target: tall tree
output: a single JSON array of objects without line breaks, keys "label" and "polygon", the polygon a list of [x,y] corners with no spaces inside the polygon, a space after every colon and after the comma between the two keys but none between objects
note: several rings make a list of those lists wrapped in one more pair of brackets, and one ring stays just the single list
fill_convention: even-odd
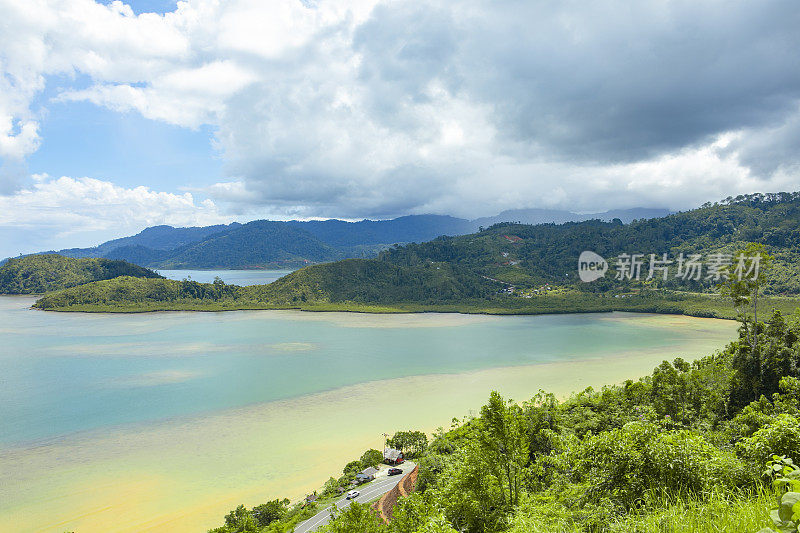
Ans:
[{"label": "tall tree", "polygon": [[478,442],[482,457],[500,485],[503,505],[514,505],[518,504],[521,485],[523,481],[529,456],[529,447],[527,435],[527,424],[521,408],[510,400],[506,402],[498,392],[492,390],[488,404],[481,408],[481,429],[478,435]]}]

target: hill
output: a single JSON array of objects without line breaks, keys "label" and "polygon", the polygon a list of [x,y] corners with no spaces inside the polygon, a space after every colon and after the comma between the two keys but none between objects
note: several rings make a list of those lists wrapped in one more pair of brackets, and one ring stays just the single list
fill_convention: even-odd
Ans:
[{"label": "hill", "polygon": [[334,219],[319,221],[288,221],[288,225],[304,229],[330,245],[338,247],[350,247],[364,245],[388,244],[427,241],[442,235],[458,235],[473,232],[475,225],[467,220],[449,216],[433,215],[411,215],[388,220],[364,220],[356,222],[348,222]]},{"label": "hill", "polygon": [[406,302],[428,303],[461,301],[466,299],[483,298],[490,296],[494,291],[493,284],[468,270],[445,264],[436,265],[430,264],[411,267],[395,265],[386,262],[366,259],[350,259],[333,263],[306,267],[290,274],[268,285],[252,287],[253,298],[277,305],[288,306],[306,302],[325,303],[337,303],[352,302],[366,304],[380,304]]},{"label": "hill", "polygon": [[534,225],[541,224],[561,224],[569,222],[578,222],[592,220],[612,221],[618,219],[624,223],[629,223],[635,220],[657,218],[669,215],[670,211],[666,209],[640,208],[633,208],[586,214],[578,214],[563,210],[541,209],[518,209],[504,211],[497,216],[479,218],[472,221],[471,232],[477,231],[481,227],[488,227],[495,224],[506,222]]},{"label": "hill", "polygon": [[[623,253],[683,255],[698,254],[705,258],[714,253],[733,254],[750,242],[762,243],[775,259],[762,292],[775,296],[800,294],[800,193],[746,196],[657,219],[635,221],[630,224],[594,220],[562,224],[526,225],[501,223],[475,234],[453,237],[441,237],[425,243],[396,246],[382,252],[377,259],[348,260],[306,267],[267,286],[246,287],[223,301],[189,301],[190,295],[156,304],[158,299],[146,291],[135,298],[110,298],[105,294],[86,294],[75,300],[76,291],[67,292],[59,306],[79,310],[112,310],[119,305],[138,310],[193,308],[317,308],[351,310],[428,310],[478,312],[523,313],[632,310],[730,317],[736,314],[725,301],[693,293],[716,293],[716,281],[704,275],[697,281],[675,278],[646,280],[647,264],[643,266],[641,280],[616,280],[612,274],[591,284],[577,280],[577,258],[583,250],[592,250],[608,259],[613,271],[614,258]],[[185,250],[185,263],[216,265],[243,261],[242,256],[224,258],[228,250],[243,250],[242,254],[257,253],[247,239],[254,232],[245,225],[238,241],[226,242],[230,233],[214,236]],[[311,236],[299,243],[297,253],[309,254],[322,243]],[[289,226],[272,223],[251,223],[284,237]],[[776,299],[769,304],[786,310],[797,298]],[[332,249],[319,250],[318,260]]]},{"label": "hill", "polygon": [[280,222],[262,221],[254,221],[220,233],[213,234],[198,242],[169,251],[156,260],[147,263],[159,268],[175,269],[190,268],[213,269],[248,268],[261,268],[271,266],[296,267],[312,262],[319,262],[336,260],[345,257],[342,252],[323,242],[307,231]]},{"label": "hill", "polygon": [[140,278],[161,278],[158,274],[145,268],[122,261],[99,258],[70,258],[52,254],[47,254],[11,259],[0,268],[0,294],[36,294],[68,288],[100,280],[107,280],[121,276],[130,276]]},{"label": "hill", "polygon": [[229,225],[217,225],[202,227],[192,227],[176,228],[166,225],[155,226],[147,228],[135,235],[111,240],[92,248],[76,248],[60,250],[57,254],[75,257],[111,257],[113,253],[118,258],[129,260],[120,250],[131,249],[146,249],[154,251],[172,250],[202,240],[211,235],[229,230],[238,227],[240,223],[233,223]]},{"label": "hill", "polygon": [[[623,222],[667,214],[666,210],[636,209],[581,215],[567,211],[535,209],[506,211],[496,216],[473,220],[437,215],[411,215],[388,220],[364,220],[353,222],[338,220],[273,222],[264,220],[242,225],[237,223],[204,227],[175,228],[170,226],[156,226],[146,229],[134,236],[111,240],[92,248],[71,248],[52,253],[73,257],[102,257],[124,260],[151,268],[211,268],[295,267],[311,263],[348,258],[369,258],[395,244],[429,241],[443,235],[465,235],[499,222],[544,223],[558,223],[596,219],[609,221],[617,217]],[[261,248],[253,254],[248,255],[233,247],[233,243],[249,243]],[[223,262],[219,259],[226,254],[231,256]],[[227,245],[232,247],[224,251],[218,248]],[[313,237],[319,241],[315,243],[308,237]],[[284,225],[286,233],[278,227]]]},{"label": "hill", "polygon": [[[612,275],[592,284],[582,284],[577,279],[577,260],[582,251],[591,250],[605,258],[613,269],[615,259],[621,254],[645,253],[642,281],[646,276],[650,254],[667,254],[673,261],[682,253],[686,256],[697,253],[706,258],[715,253],[733,254],[750,242],[763,243],[776,260],[768,279],[767,293],[775,294],[800,294],[800,193],[782,193],[768,195],[758,194],[740,197],[659,218],[635,221],[629,224],[596,220],[560,224],[525,225],[502,223],[472,235],[439,238],[429,242],[393,248],[382,253],[379,259],[393,264],[411,266],[428,262],[444,262],[466,268],[480,274],[522,287],[534,287],[544,284],[575,287],[582,290],[601,291],[614,287],[637,285],[612,280]],[[656,278],[648,285],[684,290],[702,291],[712,288],[716,281],[707,279],[696,282],[670,277],[666,281]]]}]

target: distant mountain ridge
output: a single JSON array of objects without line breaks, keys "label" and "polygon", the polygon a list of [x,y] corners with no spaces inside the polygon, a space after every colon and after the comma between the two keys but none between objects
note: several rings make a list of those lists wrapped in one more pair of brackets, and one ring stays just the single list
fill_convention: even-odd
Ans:
[{"label": "distant mountain ridge", "polygon": [[373,257],[379,252],[395,244],[429,241],[437,237],[465,235],[500,222],[516,222],[527,224],[578,222],[593,219],[608,221],[619,218],[623,223],[667,215],[670,211],[663,209],[634,208],[590,214],[579,214],[563,210],[523,209],[504,211],[498,215],[470,220],[444,215],[410,215],[388,220],[366,220],[351,222],[335,219],[316,221],[276,221],[260,220],[243,224],[235,222],[227,225],[177,228],[165,225],[150,227],[135,235],[111,240],[92,248],[74,248],[48,252],[76,258],[90,257],[123,260],[149,268],[174,269],[293,268],[310,264],[344,259]]},{"label": "distant mountain ridge", "polygon": [[626,224],[636,220],[658,218],[672,214],[668,209],[644,208],[636,208],[617,210],[612,210],[599,213],[581,214],[561,210],[541,209],[519,209],[503,211],[498,215],[491,217],[483,217],[471,221],[473,225],[472,231],[476,231],[480,227],[488,227],[495,224],[505,222],[514,222],[531,225],[552,223],[559,224],[570,222],[579,222],[593,220],[611,221],[615,219],[619,219]]}]

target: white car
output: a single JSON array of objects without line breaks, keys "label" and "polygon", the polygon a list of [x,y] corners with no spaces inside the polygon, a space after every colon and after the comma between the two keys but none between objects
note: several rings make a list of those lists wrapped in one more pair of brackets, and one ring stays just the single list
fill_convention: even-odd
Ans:
[{"label": "white car", "polygon": [[352,490],[347,493],[346,498],[348,500],[357,498],[360,494],[360,492],[356,490]]}]

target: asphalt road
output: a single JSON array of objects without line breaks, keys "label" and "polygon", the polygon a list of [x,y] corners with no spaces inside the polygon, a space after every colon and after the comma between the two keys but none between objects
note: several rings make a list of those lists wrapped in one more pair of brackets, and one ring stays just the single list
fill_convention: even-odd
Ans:
[{"label": "asphalt road", "polygon": [[[340,510],[346,508],[352,501],[356,501],[360,503],[367,503],[381,496],[393,488],[407,475],[414,469],[415,465],[413,462],[407,461],[398,467],[403,470],[403,474],[389,477],[379,477],[370,483],[356,488],[361,494],[353,500],[347,500],[344,496],[333,504]],[[313,531],[319,527],[326,524],[330,521],[330,509],[324,509],[311,518],[298,524],[293,531],[296,533],[305,533]]]}]

